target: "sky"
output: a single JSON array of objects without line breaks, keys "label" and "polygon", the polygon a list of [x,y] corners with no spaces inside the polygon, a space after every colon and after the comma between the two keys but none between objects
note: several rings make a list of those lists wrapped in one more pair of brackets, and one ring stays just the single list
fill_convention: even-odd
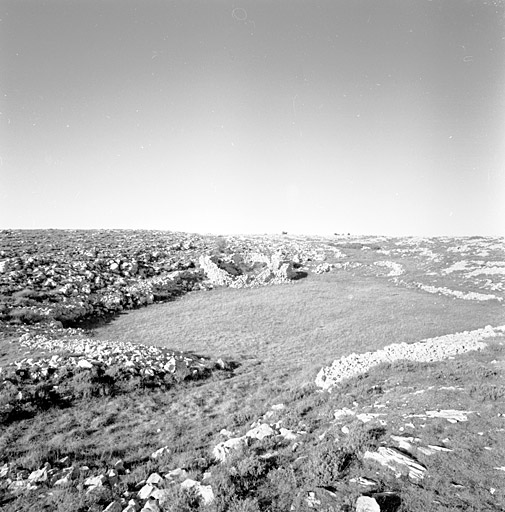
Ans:
[{"label": "sky", "polygon": [[153,229],[223,234],[248,233],[361,234],[430,236],[505,235],[505,1],[493,0],[0,0],[0,228]]}]

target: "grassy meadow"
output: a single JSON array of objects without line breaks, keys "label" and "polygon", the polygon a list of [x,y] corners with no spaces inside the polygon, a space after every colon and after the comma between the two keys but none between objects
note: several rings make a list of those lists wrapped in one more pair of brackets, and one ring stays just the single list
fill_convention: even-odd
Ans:
[{"label": "grassy meadow", "polygon": [[245,365],[260,364],[275,381],[287,379],[294,385],[311,381],[321,366],[330,364],[333,360],[354,352],[359,353],[377,350],[391,343],[414,342],[431,337],[505,323],[505,314],[501,303],[485,304],[420,293],[415,290],[399,287],[384,279],[341,271],[337,271],[284,285],[252,289],[218,289],[203,293],[189,294],[174,302],[156,305],[121,316],[98,330],[97,334],[104,339],[129,340],[237,360]]}]

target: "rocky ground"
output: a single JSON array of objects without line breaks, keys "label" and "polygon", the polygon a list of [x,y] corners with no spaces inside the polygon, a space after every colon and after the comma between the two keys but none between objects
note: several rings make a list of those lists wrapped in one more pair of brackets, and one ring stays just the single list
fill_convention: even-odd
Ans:
[{"label": "rocky ground", "polygon": [[[0,330],[5,346],[0,361],[0,420],[4,426],[19,422],[55,405],[65,408],[85,397],[117,395],[136,388],[166,390],[233,370],[234,362],[213,359],[212,354],[199,355],[139,344],[101,340],[80,328],[109,318],[126,310],[174,299],[186,293],[221,286],[241,288],[282,284],[337,270],[387,279],[396,285],[466,301],[502,303],[505,296],[505,240],[485,237],[435,239],[368,237],[218,237],[162,232],[132,231],[7,231],[0,232]],[[100,472],[64,457],[30,471],[0,456],[0,505],[11,506],[18,498],[34,492],[50,495],[56,489],[75,487],[87,493],[104,488],[119,488],[128,479],[128,490],[100,509],[105,511],[170,510],[174,499],[174,484],[194,498],[195,508],[215,504],[217,487],[210,472],[196,475],[179,466],[163,474],[153,472],[131,483],[130,470],[121,459]],[[347,355],[321,371],[314,382],[324,390],[331,390],[344,382],[365,374],[378,365],[405,360],[420,362],[438,361],[473,350],[483,349],[490,338],[503,338],[505,327],[498,325],[411,344],[393,344],[374,352]],[[224,429],[219,435],[224,439],[211,448],[214,460],[224,464],[236,453],[274,439],[287,451],[296,452],[307,433],[301,429],[288,428],[282,418],[287,406],[279,404],[249,425],[242,435]],[[451,452],[450,443],[425,444],[415,435],[405,437],[403,431],[391,434],[390,443],[365,450],[361,459],[382,465],[419,483],[428,468],[415,457]],[[354,484],[364,491],[354,495],[353,509],[361,512],[399,509],[401,501],[397,493],[385,493],[375,479],[357,475]],[[383,402],[335,410],[331,428],[349,433],[348,420],[381,424]],[[338,502],[334,487],[316,486],[306,491],[297,509],[328,510]],[[420,417],[403,418],[409,423],[437,418],[456,423],[466,422],[471,411],[450,409],[426,410]],[[161,446],[148,457],[160,461],[170,452],[169,446]],[[275,450],[259,450],[263,465],[277,456]],[[500,497],[503,491],[491,486],[489,493]],[[499,473],[505,466],[495,466]]]},{"label": "rocky ground", "polygon": [[0,232],[0,321],[16,324],[30,324],[52,320],[61,322],[63,326],[75,326],[88,319],[105,318],[123,311],[151,304],[156,301],[169,300],[187,292],[223,285],[235,287],[258,286],[281,283],[308,275],[300,268],[305,265],[319,272],[313,262],[324,262],[328,254],[340,256],[338,249],[324,243],[315,245],[306,240],[261,237],[249,239],[245,237],[221,238],[167,232],[135,231],[20,231],[11,230]]}]

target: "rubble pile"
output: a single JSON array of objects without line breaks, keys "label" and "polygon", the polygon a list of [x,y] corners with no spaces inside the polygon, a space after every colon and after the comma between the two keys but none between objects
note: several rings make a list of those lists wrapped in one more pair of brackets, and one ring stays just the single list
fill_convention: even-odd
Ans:
[{"label": "rubble pile", "polygon": [[[283,260],[281,254],[277,253],[270,256],[263,254],[249,254],[242,260],[248,263],[250,270],[244,273],[239,267],[232,267],[232,274],[230,271],[231,262],[225,262],[209,256],[202,255],[199,259],[199,264],[210,281],[213,285],[226,286],[233,288],[250,288],[271,285],[283,284],[291,282],[307,276],[307,272],[300,269],[301,265],[290,261]],[[259,268],[257,272],[254,271]]]},{"label": "rubble pile", "polygon": [[172,374],[183,370],[192,375],[206,371],[209,366],[209,359],[189,355],[164,348],[133,343],[108,341],[85,337],[56,339],[43,335],[26,333],[19,338],[20,345],[31,350],[43,350],[53,354],[51,357],[23,358],[12,363],[0,371],[5,372],[10,368],[15,368],[18,373],[23,373],[25,377],[34,380],[42,378],[64,366],[69,366],[87,369],[98,367],[105,369],[115,366],[126,370],[132,375],[158,376],[162,378],[165,374]]},{"label": "rubble pile", "polygon": [[215,369],[226,369],[226,363],[169,349],[126,342],[111,342],[87,337],[82,329],[57,329],[23,333],[15,344],[22,348],[30,356],[20,358],[0,368],[0,389],[2,396],[0,407],[0,420],[7,424],[18,419],[31,416],[39,410],[55,406],[67,406],[75,400],[85,397],[111,395],[128,392],[136,388],[155,388],[168,389],[184,381],[200,379],[210,376]]},{"label": "rubble pile", "polygon": [[53,465],[47,462],[39,469],[31,472],[17,470],[11,465],[7,463],[0,467],[0,491],[14,496],[33,491],[42,492],[40,498],[50,495],[57,489],[74,487],[89,494],[107,488],[115,489],[119,493],[119,488],[127,486],[130,490],[122,491],[121,496],[109,504],[103,511],[110,512],[122,512],[155,511],[171,510],[170,505],[174,495],[173,488],[178,485],[181,489],[191,489],[204,504],[210,504],[215,498],[211,487],[189,478],[186,471],[180,467],[169,471],[163,477],[158,473],[151,473],[147,479],[131,484],[125,484],[129,479],[130,470],[126,468],[124,463],[121,459],[116,461],[111,467],[97,473],[86,465],[72,464],[68,456],[59,460]]}]

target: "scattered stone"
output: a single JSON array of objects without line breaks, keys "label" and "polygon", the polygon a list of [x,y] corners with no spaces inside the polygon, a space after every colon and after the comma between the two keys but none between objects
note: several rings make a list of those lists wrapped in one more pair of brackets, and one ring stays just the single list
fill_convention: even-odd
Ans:
[{"label": "scattered stone", "polygon": [[84,359],[80,360],[79,360],[77,364],[78,367],[87,369],[91,369],[93,368],[93,364],[90,362]]},{"label": "scattered stone", "polygon": [[390,438],[397,443],[398,443],[398,447],[402,450],[409,452],[407,453],[412,453],[415,448],[412,443],[416,442],[416,443],[420,442],[420,439],[418,438],[402,436],[391,435]]},{"label": "scattered stone", "polygon": [[335,269],[335,265],[327,263],[328,262],[323,262],[315,267],[314,269],[314,273],[317,274],[322,274],[328,272],[330,272],[334,267]]},{"label": "scattered stone", "polygon": [[370,497],[362,496],[357,499],[356,504],[356,512],[381,512],[381,508],[375,499]]},{"label": "scattered stone", "polygon": [[201,497],[204,504],[205,505],[211,504],[215,497],[211,486],[203,485],[196,481],[188,478],[181,483],[181,487],[185,489],[194,489],[199,495]]},{"label": "scattered stone", "polygon": [[39,483],[46,482],[48,478],[47,469],[45,467],[38,470],[32,472],[28,477],[29,482],[32,483]]},{"label": "scattered stone", "polygon": [[53,485],[55,486],[59,486],[63,487],[70,486],[72,483],[72,479],[70,474],[68,474],[56,480]]},{"label": "scattered stone", "polygon": [[0,467],[0,478],[4,478],[8,475],[9,471],[9,466],[6,462],[4,465]]},{"label": "scattered stone", "polygon": [[267,424],[263,423],[252,429],[245,434],[246,438],[247,437],[256,439],[261,440],[267,437],[271,436],[275,434],[274,430]]},{"label": "scattered stone", "polygon": [[356,415],[356,411],[347,408],[343,408],[343,409],[336,410],[334,413],[334,420],[339,421],[343,418],[350,415]]},{"label": "scattered stone", "polygon": [[169,471],[165,476],[166,479],[169,480],[177,479],[182,480],[188,478],[188,474],[185,469],[180,468],[176,468],[176,469]]},{"label": "scattered stone", "polygon": [[352,478],[351,477],[350,482],[355,483],[364,487],[375,487],[379,484],[376,481],[365,477],[359,477],[357,478]]},{"label": "scattered stone", "polygon": [[398,263],[390,261],[378,261],[373,263],[375,264],[373,265],[380,267],[385,267],[390,269],[390,272],[386,275],[389,277],[394,277],[399,276],[405,273],[405,271],[402,265]]},{"label": "scattered stone", "polygon": [[148,478],[146,482],[148,484],[157,485],[162,483],[164,478],[157,473],[152,473]]},{"label": "scattered stone", "polygon": [[125,471],[123,459],[119,459],[119,460],[115,462],[114,467],[118,473],[122,473]]},{"label": "scattered stone", "polygon": [[332,487],[318,486],[313,489],[304,493],[304,500],[306,505],[310,508],[321,510],[335,510],[340,509],[339,504],[340,502],[338,494],[334,491]]},{"label": "scattered stone", "polygon": [[468,420],[468,414],[471,414],[475,411],[468,411],[446,410],[439,410],[437,411],[426,411],[426,416],[433,418],[444,418],[451,423],[464,422]]},{"label": "scattered stone", "polygon": [[321,501],[316,498],[316,495],[314,491],[309,491],[306,496],[305,501],[308,507],[311,508],[315,508],[321,505]]},{"label": "scattered stone", "polygon": [[107,477],[104,475],[97,475],[99,476],[89,477],[84,481],[84,486],[94,487],[98,487],[103,485],[107,481]]},{"label": "scattered stone", "polygon": [[144,500],[148,499],[151,495],[155,489],[155,488],[152,484],[146,483],[140,490],[138,493],[138,498]]},{"label": "scattered stone", "polygon": [[230,450],[234,450],[240,448],[246,441],[245,436],[241,437],[228,439],[227,441],[222,442],[215,446],[213,450],[213,455],[218,461],[223,462],[225,461]]},{"label": "scattered stone", "polygon": [[142,509],[142,511],[147,512],[162,512],[161,508],[160,507],[155,499],[149,498]]},{"label": "scattered stone", "polygon": [[296,440],[298,437],[299,436],[292,431],[292,430],[282,427],[279,430],[280,435],[285,439],[290,441],[292,440]]},{"label": "scattered stone", "polygon": [[122,511],[125,512],[137,512],[139,509],[140,508],[135,500],[132,499],[128,501],[127,507]]},{"label": "scattered stone", "polygon": [[442,452],[452,452],[453,450],[442,446],[432,445],[425,446],[427,447],[421,446],[416,449],[421,453],[428,456],[435,454],[433,453]]},{"label": "scattered stone", "polygon": [[15,494],[25,491],[35,490],[38,489],[38,486],[32,483],[31,483],[27,480],[16,480],[12,482],[8,485],[7,489]]},{"label": "scattered stone", "polygon": [[167,445],[157,450],[151,454],[151,458],[156,459],[164,455],[164,454],[168,454],[170,451]]},{"label": "scattered stone", "polygon": [[395,471],[396,476],[399,477],[403,472],[408,471],[408,475],[410,479],[416,482],[423,479],[426,467],[421,464],[411,457],[394,448],[388,447],[379,447],[377,452],[366,451],[364,455],[364,460],[373,460],[384,466]]},{"label": "scattered stone", "polygon": [[[372,421],[382,416],[387,416],[387,414],[383,413],[361,413],[356,415],[356,418],[363,422],[363,423],[367,423]],[[380,425],[386,425],[386,422],[383,420],[379,420]]]},{"label": "scattered stone", "polygon": [[118,473],[115,469],[110,469],[107,473],[107,475],[106,475],[110,484],[114,485],[114,484],[118,483],[119,480]]},{"label": "scattered stone", "polygon": [[112,502],[105,508],[103,512],[122,512],[123,509],[120,503],[116,501]]},{"label": "scattered stone", "polygon": [[413,417],[425,419],[430,418],[441,418],[445,419],[451,423],[466,422],[468,419],[468,414],[474,413],[474,411],[443,410],[439,410],[435,411],[428,411],[424,414],[415,414],[406,416],[408,419]]},{"label": "scattered stone", "polygon": [[278,455],[278,452],[276,451],[274,452],[268,452],[260,455],[257,457],[264,460],[268,460],[274,458]]},{"label": "scattered stone", "polygon": [[170,489],[164,488],[160,489],[155,489],[150,496],[151,499],[154,499],[161,503],[167,499],[171,499],[173,495]]}]

